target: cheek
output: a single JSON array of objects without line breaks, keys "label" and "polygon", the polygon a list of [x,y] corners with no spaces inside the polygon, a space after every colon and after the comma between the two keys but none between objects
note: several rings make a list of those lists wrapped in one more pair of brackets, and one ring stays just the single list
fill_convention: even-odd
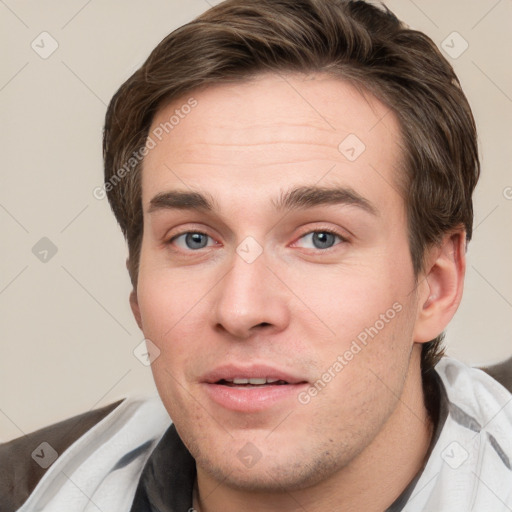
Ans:
[{"label": "cheek", "polygon": [[[199,322],[200,317],[205,313],[200,299],[204,293],[177,278],[170,275],[168,271],[151,271],[147,268],[141,268],[138,292],[139,305],[141,313],[144,337],[152,341],[160,351],[158,356],[151,365],[154,380],[159,393],[164,403],[168,405],[173,417],[180,419],[182,410],[191,408],[188,385],[187,371],[198,359],[198,354],[201,354],[200,340],[204,338],[205,321]],[[192,406],[190,414],[194,414]]]},{"label": "cheek", "polygon": [[154,341],[159,343],[169,337],[174,337],[173,332],[180,330],[182,324],[186,323],[193,315],[201,301],[204,291],[199,278],[191,281],[189,276],[185,277],[175,270],[155,265],[146,265],[142,264],[140,269],[137,295],[143,324],[144,334]]},{"label": "cheek", "polygon": [[349,388],[353,392],[348,399],[351,404],[354,399],[369,399],[368,390],[382,389],[385,395],[386,387],[376,376],[382,378],[391,389],[399,389],[406,371],[412,343],[416,306],[414,295],[411,291],[414,282],[411,264],[407,252],[404,257],[382,258],[364,262],[359,261],[345,267],[319,269],[306,280],[297,276],[292,285],[308,307],[304,312],[292,314],[300,324],[300,330],[308,342],[298,350],[312,355],[312,359],[318,361],[318,375],[322,380],[331,378],[326,372],[336,375],[332,390],[343,395]]},{"label": "cheek", "polygon": [[189,317],[187,313],[192,307],[190,294],[175,283],[163,278],[161,273],[152,273],[143,270],[139,279],[138,298],[142,321],[144,337],[156,345],[159,351],[158,357],[152,362],[151,367],[156,386],[161,395],[167,396],[174,393],[175,379],[179,382],[183,381],[183,369],[186,356],[190,353],[187,349],[190,345],[190,337],[183,336],[183,330]]},{"label": "cheek", "polygon": [[175,322],[175,318],[179,313],[178,309],[180,304],[178,298],[181,294],[179,289],[173,286],[172,293],[165,279],[159,279],[156,273],[146,272],[142,271],[140,274],[137,294],[142,320],[144,335],[160,346],[161,344],[161,339],[165,337],[165,333],[170,330]]},{"label": "cheek", "polygon": [[[325,336],[329,339],[347,340],[355,338],[358,334],[376,323],[379,331],[383,329],[382,320],[387,324],[399,316],[399,312],[410,299],[411,281],[406,270],[402,275],[396,270],[400,265],[387,269],[381,260],[376,262],[358,262],[338,267],[333,266],[312,268],[305,280],[303,271],[297,272],[290,270],[285,278],[287,283],[304,304],[294,300],[291,302],[305,310],[299,315],[297,310],[295,317],[300,323],[302,317],[304,328],[313,330],[322,327]],[[402,268],[406,268],[406,262]]]}]

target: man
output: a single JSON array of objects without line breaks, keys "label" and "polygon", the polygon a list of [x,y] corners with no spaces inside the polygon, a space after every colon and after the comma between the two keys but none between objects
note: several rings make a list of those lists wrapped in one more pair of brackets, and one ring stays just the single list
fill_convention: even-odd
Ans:
[{"label": "man", "polygon": [[480,173],[473,115],[453,71],[428,37],[405,27],[388,11],[361,1],[303,0],[228,0],[168,36],[115,95],[108,109],[104,135],[105,191],[129,245],[128,268],[134,289],[129,302],[146,341],[160,400],[129,399],[45,430],[34,459],[52,449],[60,456],[44,471],[33,475],[19,461],[28,440],[10,443],[3,456],[15,464],[5,501],[21,510],[241,511],[245,510],[485,511],[512,510],[512,395],[484,372],[443,356],[442,335],[462,298],[466,244],[472,233],[472,193]]}]

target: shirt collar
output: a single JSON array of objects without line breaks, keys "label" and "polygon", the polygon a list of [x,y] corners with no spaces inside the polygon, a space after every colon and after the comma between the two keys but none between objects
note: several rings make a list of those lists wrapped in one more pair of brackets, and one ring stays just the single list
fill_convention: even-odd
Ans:
[{"label": "shirt collar", "polygon": [[140,478],[131,510],[131,512],[183,512],[192,508],[192,494],[196,473],[195,460],[181,440],[173,423],[168,429],[153,451],[145,465]]}]

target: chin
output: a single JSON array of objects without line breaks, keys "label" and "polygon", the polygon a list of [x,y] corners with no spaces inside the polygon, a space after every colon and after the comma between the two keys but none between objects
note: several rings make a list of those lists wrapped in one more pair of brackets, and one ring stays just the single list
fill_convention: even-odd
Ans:
[{"label": "chin", "polygon": [[[251,467],[246,467],[241,463],[237,453],[222,453],[220,457],[213,459],[214,454],[210,449],[205,457],[200,454],[196,458],[197,465],[213,479],[235,489],[251,492],[282,493],[284,488],[290,491],[306,489],[328,478],[343,467],[343,461],[335,460],[329,452],[320,453],[315,456],[311,454],[307,455],[302,454],[299,460],[296,450],[288,456],[272,454],[262,454],[260,459]],[[237,464],[229,464],[228,461],[236,460]]]}]

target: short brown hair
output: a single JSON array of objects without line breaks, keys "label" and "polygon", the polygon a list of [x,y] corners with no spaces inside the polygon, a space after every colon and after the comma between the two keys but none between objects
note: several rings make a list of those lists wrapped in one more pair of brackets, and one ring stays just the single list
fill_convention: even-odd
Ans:
[{"label": "short brown hair", "polygon": [[[163,105],[199,87],[231,81],[245,80],[263,72],[330,73],[369,91],[395,112],[401,125],[404,169],[401,177],[407,211],[411,257],[416,275],[421,271],[426,248],[439,242],[445,233],[461,227],[465,228],[467,240],[471,239],[473,218],[472,194],[480,173],[474,118],[454,71],[431,39],[422,33],[408,28],[385,7],[379,7],[360,0],[226,0],[164,38],[141,67],[117,91],[108,108],[104,133],[105,186],[111,206],[127,240],[129,251],[128,268],[133,285],[136,290],[143,225],[141,186],[142,159],[133,158],[145,145],[154,115]],[[425,375],[443,355],[442,335],[422,347],[422,370]]]}]

